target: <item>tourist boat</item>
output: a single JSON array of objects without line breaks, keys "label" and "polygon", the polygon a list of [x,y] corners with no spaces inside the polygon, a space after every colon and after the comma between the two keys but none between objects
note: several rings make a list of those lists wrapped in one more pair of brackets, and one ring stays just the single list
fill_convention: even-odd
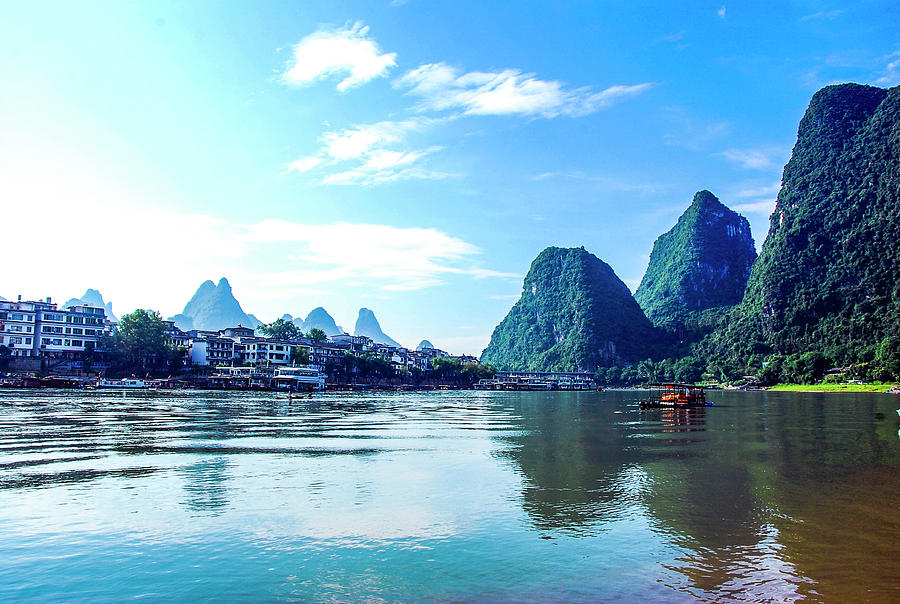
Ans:
[{"label": "tourist boat", "polygon": [[310,366],[304,366],[302,367],[283,367],[275,370],[273,378],[273,386],[277,389],[282,389],[294,391],[319,391],[325,389],[325,376],[314,367]]},{"label": "tourist boat", "polygon": [[710,406],[705,397],[704,387],[690,384],[668,383],[650,384],[647,399],[640,401],[641,408],[682,407],[697,407]]},{"label": "tourist boat", "polygon": [[128,390],[149,389],[151,385],[145,380],[130,378],[125,378],[118,380],[114,380],[102,378],[97,383],[97,388],[108,389]]}]

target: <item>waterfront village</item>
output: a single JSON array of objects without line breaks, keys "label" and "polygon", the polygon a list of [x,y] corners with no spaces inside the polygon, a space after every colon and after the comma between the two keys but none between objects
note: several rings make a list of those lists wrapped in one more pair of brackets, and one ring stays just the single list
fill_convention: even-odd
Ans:
[{"label": "waterfront village", "polygon": [[498,372],[469,355],[453,355],[425,344],[415,350],[378,343],[365,336],[342,334],[312,338],[307,334],[292,338],[269,337],[252,328],[239,325],[217,331],[180,330],[173,321],[165,321],[164,334],[169,349],[176,351],[178,372],[152,380],[149,373],[116,379],[109,377],[112,365],[105,343],[118,327],[101,307],[82,305],[60,307],[49,298],[39,301],[13,301],[0,301],[0,372],[0,385],[44,387],[167,388],[186,387],[249,390],[316,390],[369,388],[392,389],[436,389],[465,388],[531,390],[558,389],[585,390],[595,388],[590,374],[553,374],[533,372]]}]

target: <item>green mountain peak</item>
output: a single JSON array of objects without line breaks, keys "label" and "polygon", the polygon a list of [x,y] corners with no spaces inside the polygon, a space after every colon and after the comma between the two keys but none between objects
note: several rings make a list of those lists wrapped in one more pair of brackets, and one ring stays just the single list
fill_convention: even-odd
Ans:
[{"label": "green mountain peak", "polygon": [[734,305],[741,301],[756,253],[748,221],[744,217],[729,209],[711,191],[703,190],[695,194],[692,202],[672,229],[660,236],[654,244],[647,270],[635,295],[635,299],[653,323],[670,331],[693,330],[711,327],[723,309]]},{"label": "green mountain peak", "polygon": [[481,361],[505,370],[593,371],[600,366],[628,363],[649,357],[656,342],[656,334],[636,303],[627,287],[607,264],[583,248],[548,247],[538,255],[525,278],[521,297],[494,331],[489,346],[485,349]]}]

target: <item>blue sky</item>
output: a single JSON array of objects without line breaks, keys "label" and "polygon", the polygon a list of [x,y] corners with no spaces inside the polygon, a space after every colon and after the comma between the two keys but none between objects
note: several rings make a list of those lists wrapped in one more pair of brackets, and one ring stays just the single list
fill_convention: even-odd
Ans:
[{"label": "blue sky", "polygon": [[5,215],[6,261],[0,275],[0,295],[64,299],[97,287],[120,314],[141,306],[177,314],[202,281],[227,276],[244,308],[264,320],[325,306],[345,328],[352,328],[359,306],[373,308],[387,334],[410,346],[425,338],[448,350],[478,354],[515,300],[532,259],[547,245],[584,246],[608,263],[633,290],[639,284],[654,238],[672,226],[698,189],[708,189],[749,218],[760,246],[799,120],[812,94],[827,83],[853,81],[891,87],[900,81],[900,5],[892,2],[787,2],[777,9],[760,3],[494,2],[372,1],[289,2],[6,3],[0,29],[0,198]]}]

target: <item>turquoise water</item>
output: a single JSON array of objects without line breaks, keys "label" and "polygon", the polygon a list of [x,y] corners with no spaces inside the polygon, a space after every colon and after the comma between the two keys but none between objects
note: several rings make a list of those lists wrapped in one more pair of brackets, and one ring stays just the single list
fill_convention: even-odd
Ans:
[{"label": "turquoise water", "polygon": [[246,393],[89,393],[58,391],[0,391],[0,599],[5,601],[246,600],[662,601],[743,600],[900,601],[900,444],[896,396],[874,395],[718,392],[709,397],[719,404],[708,409],[640,411],[634,403],[637,393],[532,393],[442,392],[391,394],[325,394],[298,400]]}]

